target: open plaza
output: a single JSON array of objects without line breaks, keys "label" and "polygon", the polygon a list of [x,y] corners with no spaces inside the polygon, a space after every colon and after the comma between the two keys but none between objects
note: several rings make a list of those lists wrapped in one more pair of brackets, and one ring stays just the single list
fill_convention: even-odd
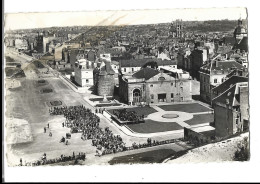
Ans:
[{"label": "open plaza", "polygon": [[[183,130],[183,127],[189,127],[196,126],[202,124],[209,124],[213,121],[214,117],[212,109],[199,103],[183,103],[181,104],[159,105],[155,105],[148,107],[147,106],[143,107],[137,107],[129,108],[126,110],[135,112],[139,115],[145,115],[144,122],[136,124],[132,124],[124,125],[131,131],[135,133],[149,134],[150,133],[156,133],[160,134],[161,132],[165,132],[174,133],[171,131],[179,130]],[[112,109],[107,112],[113,113],[114,109]]]},{"label": "open plaza", "polygon": [[[76,92],[61,79],[54,74],[50,78],[50,74],[44,76],[43,74],[39,75],[39,71],[36,64],[31,63],[15,54],[9,54],[15,59],[23,61],[22,67],[26,77],[10,79],[6,79],[6,100],[8,101],[6,111],[6,116],[10,122],[14,122],[7,126],[7,132],[15,132],[17,129],[22,142],[17,139],[11,139],[7,145],[8,152],[7,157],[9,165],[18,165],[21,158],[25,162],[33,162],[40,159],[45,152],[48,159],[54,159],[64,155],[68,156],[74,154],[82,153],[86,154],[86,160],[82,164],[90,165],[93,164],[112,164],[108,162],[115,158],[131,154],[139,154],[155,150],[166,150],[166,155],[170,155],[182,150],[188,149],[187,145],[170,142],[161,145],[160,141],[163,141],[183,138],[183,127],[206,123],[210,123],[213,118],[212,110],[208,107],[196,102],[176,104],[167,104],[138,107],[127,107],[127,110],[135,111],[139,116],[143,115],[145,119],[143,123],[120,126],[106,117],[103,113],[96,113],[100,120],[99,127],[103,130],[108,127],[114,134],[120,136],[123,140],[126,147],[130,147],[134,144],[146,144],[148,138],[158,142],[155,146],[121,152],[113,154],[104,155],[100,157],[97,154],[96,148],[92,145],[91,140],[81,140],[81,133],[72,133],[67,145],[63,143],[60,143],[60,139],[70,132],[70,128],[61,126],[66,119],[61,115],[53,116],[49,114],[49,109],[54,107],[73,106],[83,105],[94,113],[98,107],[92,107],[84,98],[94,98],[88,94],[84,94]],[[18,85],[11,87],[9,81],[15,81]],[[110,112],[117,107],[105,108],[106,112]],[[22,123],[21,125],[16,123],[19,119]],[[52,136],[49,136],[51,131]]]}]

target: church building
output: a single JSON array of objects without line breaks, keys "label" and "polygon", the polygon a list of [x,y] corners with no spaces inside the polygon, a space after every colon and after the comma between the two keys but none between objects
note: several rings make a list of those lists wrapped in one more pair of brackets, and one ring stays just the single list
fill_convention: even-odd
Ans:
[{"label": "church building", "polygon": [[192,97],[191,81],[186,79],[178,79],[173,77],[158,70],[147,67],[138,71],[133,74],[119,74],[119,94],[122,101],[130,105],[143,104],[156,104],[161,103],[180,102],[184,102],[191,101]]}]

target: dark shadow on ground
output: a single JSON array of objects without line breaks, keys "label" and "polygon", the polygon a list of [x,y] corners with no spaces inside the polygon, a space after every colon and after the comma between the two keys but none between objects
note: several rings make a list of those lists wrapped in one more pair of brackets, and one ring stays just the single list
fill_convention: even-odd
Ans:
[{"label": "dark shadow on ground", "polygon": [[161,149],[157,150],[149,151],[146,152],[134,154],[124,156],[116,157],[111,160],[108,162],[110,165],[121,164],[139,164],[156,163],[160,163],[167,158],[172,156],[176,154],[176,152],[171,149]]}]

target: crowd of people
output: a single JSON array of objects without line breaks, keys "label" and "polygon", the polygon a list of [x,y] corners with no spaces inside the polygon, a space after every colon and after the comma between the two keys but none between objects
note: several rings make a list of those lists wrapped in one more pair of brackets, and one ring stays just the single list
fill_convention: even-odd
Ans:
[{"label": "crowd of people", "polygon": [[83,160],[83,162],[86,158],[86,157],[85,153],[80,153],[77,155],[76,156],[74,152],[73,151],[73,155],[72,156],[68,156],[62,155],[58,158],[52,159],[47,159],[46,153],[43,154],[42,158],[36,161],[32,162],[25,162],[23,165],[22,159],[20,159],[20,163],[19,166],[36,166],[52,164],[63,162],[74,161],[74,164],[77,164],[79,160]]},{"label": "crowd of people", "polygon": [[[49,111],[51,115],[61,115],[63,114],[66,119],[62,124],[63,128],[65,126],[71,129],[71,133],[82,133],[81,139],[83,140],[92,139],[92,145],[97,147],[97,155],[101,156],[102,155],[110,153],[114,153],[119,152],[125,150],[125,144],[122,139],[119,135],[114,135],[110,129],[109,131],[109,127],[107,127],[103,130],[103,129],[99,127],[100,118],[94,113],[91,112],[91,110],[86,108],[82,105],[80,106],[58,107],[51,108]],[[97,109],[96,112],[98,112],[102,113],[103,109],[99,111]]]},{"label": "crowd of people", "polygon": [[[111,130],[107,127],[103,130],[99,125],[100,119],[95,113],[103,113],[104,109],[96,109],[94,114],[90,109],[86,109],[82,104],[81,106],[57,107],[51,108],[49,111],[51,115],[63,115],[67,119],[62,124],[63,127],[67,127],[71,129],[71,133],[82,133],[81,138],[82,140],[86,140],[91,139],[92,141],[92,145],[97,148],[96,153],[97,156],[120,152],[130,150],[143,148],[165,144],[173,143],[175,141],[174,139],[170,140],[160,141],[153,140],[150,138],[147,139],[147,143],[139,144],[133,143],[131,147],[126,147],[124,142],[120,136],[121,135],[114,135]],[[65,138],[63,137],[61,141],[64,142]]]}]

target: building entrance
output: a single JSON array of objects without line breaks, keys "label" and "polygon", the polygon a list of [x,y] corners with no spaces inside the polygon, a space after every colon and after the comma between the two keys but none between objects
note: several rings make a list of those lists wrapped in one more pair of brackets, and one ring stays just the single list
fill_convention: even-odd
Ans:
[{"label": "building entrance", "polygon": [[133,103],[139,103],[141,100],[141,93],[140,89],[134,89],[133,92]]},{"label": "building entrance", "polygon": [[166,102],[166,93],[162,93],[164,94],[158,94],[158,102]]}]

